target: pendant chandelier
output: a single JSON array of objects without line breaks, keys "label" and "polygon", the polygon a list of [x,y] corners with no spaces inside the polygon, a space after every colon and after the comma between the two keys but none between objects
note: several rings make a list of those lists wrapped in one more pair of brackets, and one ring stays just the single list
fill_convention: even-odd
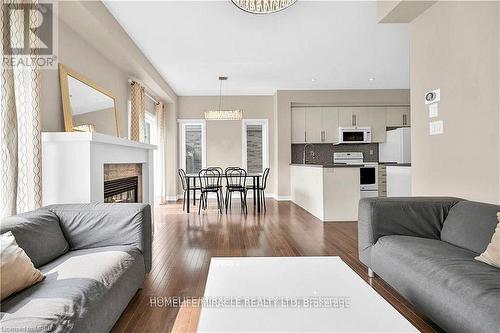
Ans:
[{"label": "pendant chandelier", "polygon": [[229,78],[225,76],[221,76],[218,78],[220,82],[219,97],[219,106],[218,110],[213,110],[205,111],[205,120],[242,120],[242,111],[237,109],[233,110],[222,110],[222,82],[227,80]]},{"label": "pendant chandelier", "polygon": [[280,11],[289,7],[294,4],[298,0],[231,0],[240,9],[253,14],[268,14]]}]

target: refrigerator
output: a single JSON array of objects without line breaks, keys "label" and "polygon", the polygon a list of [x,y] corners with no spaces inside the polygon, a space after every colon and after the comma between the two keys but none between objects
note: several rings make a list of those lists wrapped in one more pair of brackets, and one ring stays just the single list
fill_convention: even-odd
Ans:
[{"label": "refrigerator", "polygon": [[411,163],[411,133],[409,127],[403,127],[387,131],[386,136],[386,142],[379,144],[379,162],[383,163],[386,162],[399,163],[397,164],[406,163]]}]

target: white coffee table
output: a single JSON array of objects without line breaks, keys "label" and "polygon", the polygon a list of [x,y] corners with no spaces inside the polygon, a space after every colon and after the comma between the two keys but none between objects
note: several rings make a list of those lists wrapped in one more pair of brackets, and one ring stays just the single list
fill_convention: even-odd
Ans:
[{"label": "white coffee table", "polygon": [[[352,270],[338,257],[247,257],[245,258],[212,258],[204,295],[204,302],[212,302],[211,306],[202,306],[197,332],[418,332],[418,330]],[[312,306],[313,301],[323,301],[323,307]],[[276,297],[277,303],[267,302],[271,297]]]}]

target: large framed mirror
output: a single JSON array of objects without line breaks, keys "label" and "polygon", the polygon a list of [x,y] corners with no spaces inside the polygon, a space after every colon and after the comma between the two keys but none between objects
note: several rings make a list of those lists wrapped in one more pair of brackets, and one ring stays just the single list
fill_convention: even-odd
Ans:
[{"label": "large framed mirror", "polygon": [[115,97],[111,92],[100,86],[91,80],[72,70],[65,65],[59,64],[59,73],[63,110],[65,127],[65,131],[95,132],[120,137],[120,132],[119,123]]}]

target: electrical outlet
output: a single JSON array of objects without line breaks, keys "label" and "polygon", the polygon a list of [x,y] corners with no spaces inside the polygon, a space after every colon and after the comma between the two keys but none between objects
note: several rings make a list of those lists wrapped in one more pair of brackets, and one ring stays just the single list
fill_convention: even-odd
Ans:
[{"label": "electrical outlet", "polygon": [[370,149],[369,152],[370,155],[373,155],[374,152],[373,149]]}]

